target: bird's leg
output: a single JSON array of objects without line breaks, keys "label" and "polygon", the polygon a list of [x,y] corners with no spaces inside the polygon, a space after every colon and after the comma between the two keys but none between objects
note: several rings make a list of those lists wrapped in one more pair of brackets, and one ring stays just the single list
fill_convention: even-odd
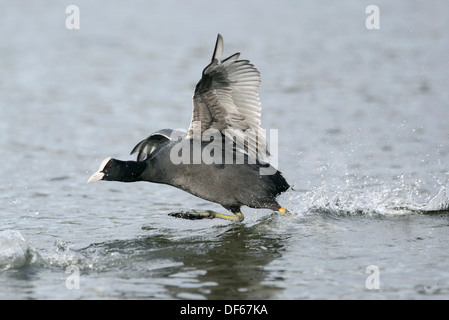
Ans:
[{"label": "bird's leg", "polygon": [[281,206],[277,211],[280,215],[285,217],[289,216],[291,217],[295,217],[299,214],[290,211]]},{"label": "bird's leg", "polygon": [[234,216],[222,214],[220,213],[214,213],[216,214],[215,217],[218,218],[224,219],[226,220],[240,222],[244,220],[244,216],[241,212],[240,210],[236,212],[232,212],[234,213]]},{"label": "bird's leg", "polygon": [[283,216],[287,216],[291,215],[291,212],[286,209],[285,208],[281,206],[277,211]]},{"label": "bird's leg", "polygon": [[211,219],[215,218],[216,212],[209,210],[192,210],[188,211],[181,211],[177,212],[169,213],[169,216],[180,218],[193,220],[202,219]]},{"label": "bird's leg", "polygon": [[170,213],[169,215],[174,217],[188,219],[192,220],[203,219],[210,219],[217,218],[224,219],[229,221],[233,221],[240,222],[244,220],[244,217],[240,210],[236,211],[231,210],[235,214],[234,216],[223,214],[210,210],[192,210],[190,211],[185,211]]}]

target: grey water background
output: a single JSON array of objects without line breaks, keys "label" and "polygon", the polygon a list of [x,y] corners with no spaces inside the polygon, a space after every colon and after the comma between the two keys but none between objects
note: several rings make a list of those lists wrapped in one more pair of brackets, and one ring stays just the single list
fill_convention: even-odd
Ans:
[{"label": "grey water background", "polygon": [[[449,134],[449,38],[449,6],[446,1],[375,1],[380,10],[380,30],[368,30],[365,26],[367,1],[194,1],[3,1],[0,16],[0,242],[0,299],[445,299],[449,298],[448,202]],[[278,130],[279,167],[295,190],[280,196],[280,202],[298,215],[286,218],[265,210],[243,209],[245,220],[240,224],[217,220],[191,221],[168,217],[169,212],[191,209],[210,209],[224,212],[223,208],[168,186],[145,183],[128,184],[107,182],[86,185],[86,180],[107,156],[129,160],[132,147],[151,132],[164,128],[187,128],[191,117],[191,95],[204,67],[209,63],[217,33],[224,35],[225,56],[240,51],[242,59],[250,59],[261,72],[262,127]],[[67,30],[65,8],[72,3],[80,8],[80,30]],[[369,265],[378,268],[379,289],[369,289],[371,276]],[[75,285],[73,268],[79,271],[79,289],[69,289]]]}]

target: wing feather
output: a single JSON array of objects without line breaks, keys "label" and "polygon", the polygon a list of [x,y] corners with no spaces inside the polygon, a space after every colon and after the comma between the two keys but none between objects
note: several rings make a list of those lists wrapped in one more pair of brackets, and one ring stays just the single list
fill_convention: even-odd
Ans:
[{"label": "wing feather", "polygon": [[216,44],[211,63],[203,71],[202,78],[197,84],[193,97],[193,110],[191,123],[186,138],[194,138],[194,131],[200,121],[201,135],[205,130],[212,129],[220,130],[222,134],[232,139],[236,143],[236,147],[245,151],[251,156],[256,158],[260,155],[268,155],[267,144],[261,125],[260,117],[261,113],[260,101],[258,95],[258,91],[261,80],[259,71],[247,60],[239,60],[240,53],[236,53],[223,60],[219,60],[224,49],[222,36],[218,35]]},{"label": "wing feather", "polygon": [[170,140],[170,137],[173,130],[169,129],[163,129],[151,134],[148,138],[143,140],[136,145],[131,152],[131,154],[138,152],[137,161],[142,161],[149,158],[153,152],[157,147],[165,142]]}]

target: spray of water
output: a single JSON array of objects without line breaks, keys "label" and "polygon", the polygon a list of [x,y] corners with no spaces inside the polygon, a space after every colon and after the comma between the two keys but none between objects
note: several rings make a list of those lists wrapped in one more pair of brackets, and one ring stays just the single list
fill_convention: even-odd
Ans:
[{"label": "spray of water", "polygon": [[306,191],[292,191],[289,196],[288,200],[291,208],[296,212],[300,214],[311,214],[322,213],[342,216],[343,215],[369,214],[392,215],[442,213],[449,213],[449,193],[448,189],[449,183],[440,188],[436,195],[432,197],[426,203],[418,203],[415,198],[416,190],[411,186],[404,186],[400,188],[396,188],[380,185],[375,188],[363,188],[355,189],[352,187],[332,187],[325,185],[320,186],[312,190]]}]

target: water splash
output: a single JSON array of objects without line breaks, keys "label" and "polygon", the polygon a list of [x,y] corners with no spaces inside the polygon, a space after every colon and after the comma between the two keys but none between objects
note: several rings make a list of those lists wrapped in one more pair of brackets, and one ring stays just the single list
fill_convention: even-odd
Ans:
[{"label": "water splash", "polygon": [[414,208],[414,210],[423,212],[424,213],[438,213],[449,212],[449,196],[448,185],[444,185],[439,191],[436,196],[433,197],[426,205],[419,207]]},{"label": "water splash", "polygon": [[27,237],[20,232],[16,230],[5,230],[0,232],[0,269],[15,269],[24,267],[34,262],[38,259],[38,254],[34,247],[32,246]]},{"label": "water splash", "polygon": [[393,188],[381,185],[376,188],[362,188],[358,189],[350,188],[330,188],[327,186],[321,186],[312,191],[298,192],[292,193],[290,197],[291,206],[299,213],[308,214],[325,213],[338,216],[364,214],[398,215],[416,213],[428,214],[431,213],[449,213],[449,196],[448,185],[442,186],[436,195],[424,204],[416,204],[413,195],[417,192],[412,187],[403,185],[401,188]]}]

